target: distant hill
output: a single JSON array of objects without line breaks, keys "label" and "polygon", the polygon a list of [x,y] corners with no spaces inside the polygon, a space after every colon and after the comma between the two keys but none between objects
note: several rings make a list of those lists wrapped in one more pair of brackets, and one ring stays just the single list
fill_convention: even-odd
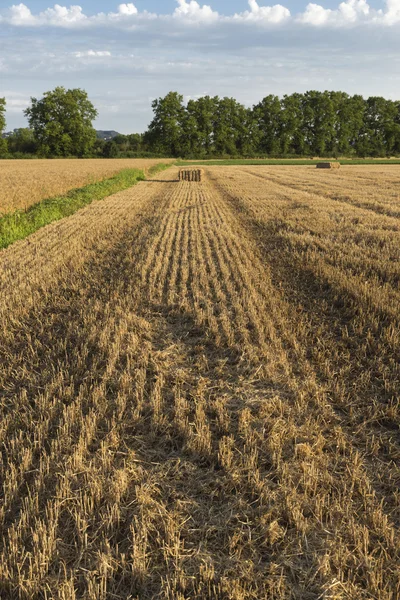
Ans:
[{"label": "distant hill", "polygon": [[112,130],[108,131],[98,130],[96,132],[98,140],[99,139],[101,139],[107,141],[114,139],[116,136],[121,135],[116,131]]}]

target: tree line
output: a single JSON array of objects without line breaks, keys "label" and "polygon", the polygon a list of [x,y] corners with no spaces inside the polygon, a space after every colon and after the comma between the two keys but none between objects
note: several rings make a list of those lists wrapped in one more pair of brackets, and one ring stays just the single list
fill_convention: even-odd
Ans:
[{"label": "tree line", "polygon": [[[235,99],[205,96],[185,103],[182,95],[174,91],[152,102],[153,118],[145,134],[119,135],[109,142],[97,138],[93,123],[98,113],[84,90],[59,87],[45,94],[41,99],[32,98],[30,106],[24,111],[30,127],[16,130],[6,139],[0,137],[0,155],[79,156],[115,157],[120,156],[161,156],[194,158],[267,156],[272,157],[337,156],[380,157],[400,154],[400,102],[375,96],[365,99],[360,95],[351,96],[343,92],[311,91],[282,96],[268,95],[252,108],[246,107]],[[0,134],[5,128],[6,101],[0,98]]]}]

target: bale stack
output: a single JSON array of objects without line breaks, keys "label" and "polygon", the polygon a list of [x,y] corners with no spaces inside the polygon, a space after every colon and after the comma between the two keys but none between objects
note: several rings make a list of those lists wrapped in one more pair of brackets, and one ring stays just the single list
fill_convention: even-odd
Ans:
[{"label": "bale stack", "polygon": [[339,162],[321,162],[317,164],[317,168],[320,169],[337,169],[341,166]]},{"label": "bale stack", "polygon": [[202,171],[199,169],[192,169],[188,170],[180,170],[179,175],[179,180],[181,181],[194,182],[201,182],[202,178]]}]

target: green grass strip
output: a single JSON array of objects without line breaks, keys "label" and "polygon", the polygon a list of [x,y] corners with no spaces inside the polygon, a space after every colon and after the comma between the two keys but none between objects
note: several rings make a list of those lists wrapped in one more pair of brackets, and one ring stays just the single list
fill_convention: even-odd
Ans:
[{"label": "green grass strip", "polygon": [[336,160],[326,159],[317,160],[307,159],[264,159],[260,160],[254,159],[231,159],[229,160],[192,161],[179,161],[176,166],[198,166],[202,165],[217,166],[233,166],[238,165],[247,166],[264,165],[271,166],[275,165],[304,166],[315,166],[319,162],[340,162],[341,165],[400,165],[400,159],[340,159]]},{"label": "green grass strip", "polygon": [[65,195],[46,199],[30,207],[24,211],[18,211],[0,216],[0,249],[4,249],[16,241],[27,237],[42,227],[68,216],[94,201],[103,199],[117,192],[130,188],[140,181],[146,180],[143,170],[133,169],[125,169],[112,177],[98,182],[93,183],[81,188],[71,190]]},{"label": "green grass strip", "polygon": [[149,176],[153,176],[173,166],[173,163],[160,163],[150,167],[147,171]]}]

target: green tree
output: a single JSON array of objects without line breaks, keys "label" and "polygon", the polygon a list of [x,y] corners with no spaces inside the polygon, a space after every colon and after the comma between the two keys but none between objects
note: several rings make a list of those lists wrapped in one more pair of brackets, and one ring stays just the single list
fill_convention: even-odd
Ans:
[{"label": "green tree", "polygon": [[227,155],[234,156],[239,155],[247,143],[248,125],[246,108],[233,98],[226,97],[216,102],[216,110],[214,116],[214,144],[216,155]]},{"label": "green tree", "polygon": [[196,128],[195,137],[197,146],[196,150],[199,154],[199,156],[211,156],[214,152],[214,132],[217,108],[220,100],[217,96],[215,97],[206,96],[195,100],[190,100],[188,103],[187,110],[194,119],[196,123]]},{"label": "green tree", "polygon": [[38,146],[38,152],[46,156],[66,156],[70,155],[83,156],[88,154],[94,146],[96,139],[96,132],[92,125],[92,121],[97,117],[97,111],[89,100],[86,91],[79,89],[73,89],[67,90],[63,87],[58,87],[52,91],[46,92],[42,99],[32,98],[30,107],[24,111],[30,126],[34,133]]},{"label": "green tree", "polygon": [[127,136],[129,144],[129,147],[130,151],[135,152],[139,152],[142,150],[143,146],[143,136],[144,135],[135,133],[136,134],[130,134]]},{"label": "green tree", "polygon": [[321,156],[332,151],[335,139],[335,110],[333,102],[329,92],[309,91],[304,94],[303,99],[303,128],[306,145],[310,153]]},{"label": "green tree", "polygon": [[117,143],[113,140],[110,140],[105,143],[104,147],[103,152],[104,157],[109,158],[115,158],[119,155],[120,151],[120,149]]},{"label": "green tree", "polygon": [[363,150],[363,154],[367,154],[371,156],[390,156],[398,146],[400,137],[400,127],[398,121],[398,104],[382,97],[370,97],[366,101],[364,121],[364,125],[359,145]]},{"label": "green tree", "polygon": [[259,147],[262,153],[276,155],[282,151],[281,145],[283,125],[281,100],[276,96],[270,95],[262,100],[254,109],[255,116],[257,121],[260,134],[260,138]]},{"label": "green tree", "polygon": [[185,113],[185,108],[183,105],[183,96],[175,92],[170,92],[164,98],[160,98],[153,101],[152,105],[154,116],[147,133],[146,138],[150,145],[153,151],[167,156],[176,157],[180,157],[184,133],[183,124]]},{"label": "green tree", "polygon": [[10,153],[22,153],[35,154],[37,150],[37,145],[35,140],[33,131],[28,128],[18,128],[20,129],[15,129],[8,139],[8,148]]},{"label": "green tree", "polygon": [[6,102],[5,98],[0,98],[0,155],[6,153],[7,151],[7,140],[2,137],[6,124],[5,114],[6,106]]}]

